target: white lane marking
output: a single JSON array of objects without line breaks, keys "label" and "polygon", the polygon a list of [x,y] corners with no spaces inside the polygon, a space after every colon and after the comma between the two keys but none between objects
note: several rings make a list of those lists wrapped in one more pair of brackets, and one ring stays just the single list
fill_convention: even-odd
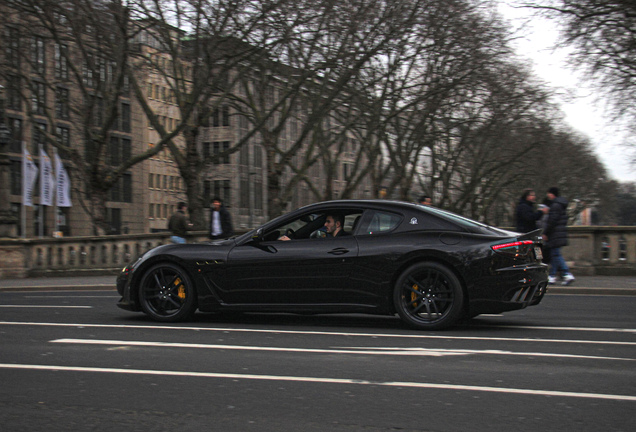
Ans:
[{"label": "white lane marking", "polygon": [[82,306],[54,305],[0,305],[0,308],[75,308],[79,309],[94,308],[91,306]]},{"label": "white lane marking", "polygon": [[134,341],[112,340],[78,339],[66,338],[48,341],[52,343],[96,345],[129,346],[182,348],[235,350],[281,352],[319,353],[334,354],[379,355],[404,356],[435,356],[435,357],[472,354],[541,357],[572,358],[602,360],[617,360],[632,361],[636,360],[631,358],[613,357],[534,352],[519,352],[499,350],[436,349],[419,348],[359,347],[336,347],[328,349],[304,348],[273,347],[209,344],[174,343],[168,342]]},{"label": "white lane marking", "polygon": [[24,296],[24,298],[48,298],[46,299],[55,298],[70,298],[74,299],[83,298],[97,298],[104,299],[121,298],[121,296],[117,296],[97,295],[69,295],[67,296]]},{"label": "white lane marking", "polygon": [[[636,345],[636,342],[620,341],[569,340],[563,339],[519,338],[491,337],[463,336],[437,335],[399,334],[365,333],[334,332],[261,329],[222,328],[204,327],[149,325],[124,325],[102,324],[26,322],[16,322],[0,321],[0,325],[37,326],[92,328],[116,328],[160,330],[180,330],[222,332],[229,333],[235,332],[250,333],[283,334],[316,335],[361,337],[384,338],[429,339],[460,340],[533,342],[548,343],[566,343],[612,345],[625,345],[629,346]],[[636,329],[607,329],[611,331],[636,332]]]},{"label": "white lane marking", "polygon": [[462,391],[471,391],[529,395],[567,397],[611,400],[636,402],[636,396],[624,395],[543,390],[479,386],[415,382],[367,381],[369,380],[313,377],[240,374],[205,372],[148,370],[112,368],[80,367],[45,365],[13,364],[6,364],[0,363],[0,368],[7,369],[79,372],[113,373],[122,374],[189,377],[254,380],[278,381],[335,384],[366,385],[389,387],[400,387]]},{"label": "white lane marking", "polygon": [[[636,334],[636,329],[609,328],[594,328],[572,327],[566,327],[544,326],[524,326],[504,325],[502,326],[497,326],[497,328],[518,329],[527,329],[548,330],[571,331],[578,331],[601,332],[613,332],[632,333]],[[475,327],[494,327],[492,326],[483,326],[479,325]]]},{"label": "white lane marking", "polygon": [[322,349],[306,348],[271,347],[249,346],[226,345],[216,344],[199,344],[179,343],[157,342],[135,341],[109,340],[73,339],[60,339],[49,341],[53,343],[103,345],[128,346],[157,347],[184,348],[207,349],[240,350],[253,351],[288,352],[315,353],[340,354],[390,355],[409,355],[432,356],[468,355],[468,353],[455,352],[451,350],[422,349],[418,352],[401,351],[397,349],[391,352],[384,351],[373,348]]}]

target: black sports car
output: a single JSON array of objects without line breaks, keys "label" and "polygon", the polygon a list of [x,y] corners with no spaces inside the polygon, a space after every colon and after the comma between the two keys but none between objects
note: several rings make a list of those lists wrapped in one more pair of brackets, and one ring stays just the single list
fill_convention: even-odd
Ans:
[{"label": "black sports car", "polygon": [[[122,297],[117,306],[132,311],[142,311],[154,320],[168,322],[187,319],[198,309],[205,312],[223,311],[398,314],[405,323],[418,329],[441,329],[455,324],[458,320],[484,313],[498,313],[538,304],[547,290],[547,266],[541,263],[540,230],[525,234],[501,230],[433,207],[401,202],[378,200],[342,200],[312,204],[277,218],[257,229],[235,238],[212,242],[162,245],[143,254],[137,261],[123,269],[117,281],[117,288]],[[324,228],[327,222],[343,229],[335,236],[325,235]]]}]

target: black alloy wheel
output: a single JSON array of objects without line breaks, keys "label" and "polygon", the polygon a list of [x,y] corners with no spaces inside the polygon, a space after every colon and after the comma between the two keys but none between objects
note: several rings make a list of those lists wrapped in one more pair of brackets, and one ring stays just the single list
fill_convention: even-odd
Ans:
[{"label": "black alloy wheel", "polygon": [[164,322],[175,322],[190,318],[196,309],[196,291],[189,277],[183,269],[176,265],[169,263],[163,263],[155,265],[146,271],[141,280],[139,295],[140,304],[143,311],[154,320]]},{"label": "black alloy wheel", "polygon": [[396,284],[394,291],[394,305],[401,319],[411,327],[424,330],[438,330],[454,325],[461,317],[463,312],[464,296],[460,281],[454,273],[445,266],[434,262],[423,262],[415,264],[402,273]]}]

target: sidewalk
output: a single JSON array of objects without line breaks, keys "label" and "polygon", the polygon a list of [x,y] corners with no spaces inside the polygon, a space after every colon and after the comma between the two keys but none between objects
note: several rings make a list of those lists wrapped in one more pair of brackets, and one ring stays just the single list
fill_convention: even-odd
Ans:
[{"label": "sidewalk", "polygon": [[[31,278],[21,279],[0,279],[0,292],[7,291],[37,291],[54,289],[59,290],[116,290],[116,274],[107,276],[86,276],[64,277]],[[601,295],[636,295],[636,276],[579,276],[570,286],[552,285],[548,286],[548,294],[578,294]]]}]

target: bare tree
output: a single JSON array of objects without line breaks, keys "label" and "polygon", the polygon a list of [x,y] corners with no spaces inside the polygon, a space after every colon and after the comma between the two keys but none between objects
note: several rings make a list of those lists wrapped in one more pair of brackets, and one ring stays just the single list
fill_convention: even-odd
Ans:
[{"label": "bare tree", "polygon": [[[224,1],[196,0],[183,1],[139,0],[128,4],[137,20],[139,33],[149,35],[156,43],[152,50],[153,55],[144,53],[135,59],[136,69],[131,69],[131,80],[135,90],[135,94],[152,126],[169,148],[186,186],[190,217],[196,229],[205,228],[204,207],[206,203],[201,179],[214,163],[239,150],[254,132],[247,133],[230,147],[221,152],[212,154],[201,145],[200,132],[209,125],[211,115],[230,103],[230,97],[245,74],[252,71],[255,64],[261,63],[269,52],[276,49],[280,36],[271,31],[268,26],[286,1],[259,2],[254,0]],[[179,113],[177,124],[170,131],[164,127],[147,93],[140,84],[142,77],[152,74],[168,87],[173,101],[177,105]]]},{"label": "bare tree", "polygon": [[562,27],[562,39],[559,44],[574,48],[569,58],[575,67],[583,67],[591,81],[597,83],[604,97],[608,97],[613,103],[616,116],[625,116],[635,129],[636,127],[636,62],[636,3],[631,0],[541,0],[523,4],[527,7],[534,9],[560,23]]},{"label": "bare tree", "polygon": [[[123,189],[122,180],[131,167],[158,152],[161,147],[149,150],[135,148],[130,139],[118,138],[118,134],[131,132],[131,118],[127,72],[130,55],[129,39],[130,19],[128,11],[120,0],[97,2],[89,0],[71,0],[60,2],[45,0],[20,0],[11,2],[8,8],[6,26],[17,32],[20,41],[26,42],[27,46],[19,47],[17,63],[1,68],[2,74],[6,80],[17,80],[28,92],[22,93],[30,121],[38,125],[38,119],[46,118],[49,125],[55,125],[57,119],[74,125],[71,134],[64,128],[40,128],[33,132],[58,150],[62,156],[72,161],[71,173],[77,197],[92,220],[95,234],[107,233],[109,229],[105,206],[113,188]],[[54,61],[45,62],[46,57]],[[54,104],[50,95],[54,95]]]}]

